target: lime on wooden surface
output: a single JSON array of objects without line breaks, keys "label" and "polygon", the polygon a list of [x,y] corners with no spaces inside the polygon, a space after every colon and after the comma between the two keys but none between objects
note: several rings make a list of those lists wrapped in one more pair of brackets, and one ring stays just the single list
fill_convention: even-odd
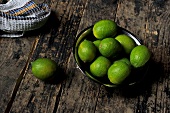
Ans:
[{"label": "lime on wooden surface", "polygon": [[54,75],[58,68],[58,67],[55,61],[52,60],[48,58],[39,58],[35,60],[36,61],[31,62],[32,70],[33,75],[37,78],[41,80],[46,80]]}]

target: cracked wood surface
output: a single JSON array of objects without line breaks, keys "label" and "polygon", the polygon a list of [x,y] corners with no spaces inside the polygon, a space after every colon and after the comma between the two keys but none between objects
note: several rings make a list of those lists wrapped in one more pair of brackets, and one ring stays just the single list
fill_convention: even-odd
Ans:
[{"label": "cracked wood surface", "polygon": [[[36,3],[45,2],[51,7],[52,13],[45,26],[37,30],[28,32],[21,38],[0,38],[0,113],[70,113],[129,113],[170,113],[170,37],[169,39],[170,33],[169,31],[170,27],[170,0],[98,0],[94,1],[90,0],[34,0]],[[92,81],[87,77],[83,75],[79,69],[77,69],[72,52],[72,47],[77,34],[85,28],[93,24],[100,19],[111,19],[117,22],[119,26],[123,27],[135,34],[152,52],[152,60],[147,77],[144,81],[135,87],[110,89]],[[61,69],[59,74],[63,76],[63,78],[57,78],[55,83],[46,83],[39,80],[34,77],[31,72],[31,62],[40,57],[46,57],[55,60]],[[0,3],[6,3],[8,0],[0,0]]]}]

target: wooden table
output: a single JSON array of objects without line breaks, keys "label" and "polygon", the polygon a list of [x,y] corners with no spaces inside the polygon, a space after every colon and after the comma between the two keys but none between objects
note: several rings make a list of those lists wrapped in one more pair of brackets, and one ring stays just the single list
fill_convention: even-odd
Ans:
[{"label": "wooden table", "polygon": [[[0,113],[8,112],[13,113],[95,113],[170,113],[170,17],[170,0],[33,0],[38,3],[46,2],[52,8],[52,13],[46,25],[37,30],[28,32],[22,38],[0,38]],[[83,75],[78,68],[77,70],[73,55],[72,49],[76,36],[80,31],[102,19],[110,19],[116,21],[119,26],[123,27],[132,32],[152,51],[152,60],[153,60],[147,79],[139,85],[129,88],[107,88],[91,80],[87,77]],[[66,76],[65,80],[55,83],[46,83],[39,80],[34,77],[31,71],[31,67],[30,62],[42,57],[46,57],[55,60],[62,70],[62,76]],[[0,0],[1,3],[5,3],[7,0]]]}]

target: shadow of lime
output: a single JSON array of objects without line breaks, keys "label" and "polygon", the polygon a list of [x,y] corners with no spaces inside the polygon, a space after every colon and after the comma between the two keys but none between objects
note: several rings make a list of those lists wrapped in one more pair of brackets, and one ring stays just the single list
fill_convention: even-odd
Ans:
[{"label": "shadow of lime", "polygon": [[[127,86],[123,86],[115,89],[111,88],[107,88],[106,86],[106,91],[107,89],[108,93],[113,93],[116,91],[114,90],[119,90],[119,92],[122,96],[127,97],[132,97],[130,98],[136,97],[143,94],[151,94],[152,85],[157,82],[160,78],[160,77],[164,77],[164,73],[163,64],[158,62],[156,62],[152,60],[150,60],[149,63],[149,67],[147,72],[144,78],[139,82],[133,85]],[[138,76],[137,73],[136,76]]]},{"label": "shadow of lime", "polygon": [[63,82],[67,77],[67,76],[64,71],[65,70],[59,67],[52,77],[51,77],[44,81],[46,84],[59,84]]}]

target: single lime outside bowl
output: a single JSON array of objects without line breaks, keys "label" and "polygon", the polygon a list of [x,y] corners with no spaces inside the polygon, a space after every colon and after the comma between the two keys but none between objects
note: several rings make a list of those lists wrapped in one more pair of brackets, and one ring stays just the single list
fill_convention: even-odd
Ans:
[{"label": "single lime outside bowl", "polygon": [[[96,82],[97,82],[107,87],[112,87],[127,86],[131,86],[136,84],[142,81],[144,78],[146,74],[148,69],[148,65],[145,66],[141,68],[136,69],[132,69],[130,76],[129,76],[120,84],[119,85],[111,83],[110,82],[108,79],[103,79],[102,77],[102,79],[94,77],[90,72],[89,66],[90,68],[90,63],[85,63],[81,61],[78,55],[78,48],[80,43],[85,39],[87,39],[93,41],[97,39],[94,37],[92,29],[93,29],[93,26],[89,26],[91,27],[88,27],[79,33],[76,38],[73,48],[73,52],[74,58],[76,62],[77,66],[84,75],[87,76]],[[116,34],[125,34],[129,36],[129,37],[133,39],[136,44],[136,45],[140,45],[142,44],[140,40],[136,37],[132,33],[125,29],[120,27],[118,27],[118,33]]]}]

